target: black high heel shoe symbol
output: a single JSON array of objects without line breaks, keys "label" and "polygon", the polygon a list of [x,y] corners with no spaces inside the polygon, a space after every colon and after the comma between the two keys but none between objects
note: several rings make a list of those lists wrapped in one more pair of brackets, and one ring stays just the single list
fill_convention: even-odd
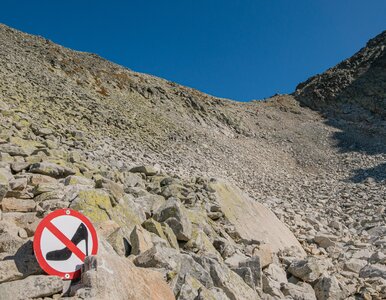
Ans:
[{"label": "black high heel shoe symbol", "polygon": [[[88,256],[88,232],[86,227],[82,222],[77,229],[74,235],[71,239],[71,241],[74,245],[78,245],[81,241],[85,240],[86,246],[86,256]],[[46,254],[46,259],[49,260],[60,261],[69,259],[71,257],[72,253],[66,246],[65,248],[58,250],[51,251]]]}]

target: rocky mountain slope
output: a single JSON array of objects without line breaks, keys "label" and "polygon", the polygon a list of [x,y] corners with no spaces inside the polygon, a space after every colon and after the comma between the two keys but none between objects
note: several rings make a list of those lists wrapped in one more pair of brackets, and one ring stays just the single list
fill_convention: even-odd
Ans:
[{"label": "rocky mountain slope", "polygon": [[[348,60],[300,85],[293,95],[278,95],[266,100],[242,103],[216,98],[162,79],[134,72],[91,54],[69,50],[42,38],[22,33],[0,24],[0,194],[2,215],[0,223],[0,292],[14,299],[53,297],[135,299],[293,299],[381,299],[386,297],[385,235],[386,171],[386,122],[384,117],[385,33],[370,41],[366,47]],[[53,209],[69,207],[82,211],[97,225],[101,240],[100,256],[88,258],[81,281],[63,285],[58,278],[43,275],[33,256],[31,242],[38,221]],[[113,276],[102,267],[106,264],[116,271]]]}]

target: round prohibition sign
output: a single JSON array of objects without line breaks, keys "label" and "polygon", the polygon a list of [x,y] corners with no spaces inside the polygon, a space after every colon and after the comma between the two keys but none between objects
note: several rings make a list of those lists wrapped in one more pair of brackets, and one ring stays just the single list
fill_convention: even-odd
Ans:
[{"label": "round prohibition sign", "polygon": [[79,277],[81,272],[81,268],[87,255],[96,255],[98,248],[98,241],[95,229],[89,219],[79,212],[71,209],[59,209],[49,214],[39,223],[34,236],[33,247],[36,258],[39,264],[47,274],[59,276],[64,279],[74,279]]}]

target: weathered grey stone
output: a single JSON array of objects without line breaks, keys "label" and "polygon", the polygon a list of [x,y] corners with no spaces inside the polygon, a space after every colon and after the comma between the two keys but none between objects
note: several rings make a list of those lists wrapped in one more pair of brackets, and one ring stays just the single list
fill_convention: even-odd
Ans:
[{"label": "weathered grey stone", "polygon": [[262,278],[262,289],[264,293],[269,295],[273,297],[277,297],[277,298],[281,299],[285,297],[281,291],[281,284],[277,281],[276,281],[265,275],[263,275]]},{"label": "weathered grey stone", "polygon": [[106,239],[110,244],[116,252],[117,254],[121,256],[125,256],[125,257],[131,254],[131,247],[128,246],[131,244],[129,244],[124,236],[124,235],[121,228],[118,228],[112,232],[108,235]]},{"label": "weathered grey stone", "polygon": [[8,144],[0,144],[0,152],[7,153],[11,155],[12,156],[28,156],[28,154],[23,148],[16,145]]},{"label": "weathered grey stone", "polygon": [[4,198],[7,193],[9,189],[9,183],[8,179],[5,174],[2,173],[0,168],[0,201]]},{"label": "weathered grey stone", "polygon": [[287,276],[285,270],[276,264],[271,264],[266,268],[264,269],[264,273],[269,277],[275,281],[276,281],[280,283],[286,283],[287,281]]},{"label": "weathered grey stone", "polygon": [[166,223],[161,223],[162,229],[167,241],[168,241],[170,246],[175,249],[179,250],[179,245],[176,236],[170,226]]},{"label": "weathered grey stone", "polygon": [[71,288],[71,294],[82,299],[98,300],[111,299],[125,299],[142,300],[146,299],[153,300],[174,300],[174,296],[171,290],[163,279],[161,274],[152,270],[148,270],[135,267],[129,259],[116,255],[110,245],[106,241],[102,239],[100,245],[98,256],[92,256],[86,257],[81,278],[79,284]]},{"label": "weathered grey stone", "polygon": [[150,194],[148,195],[142,196],[134,199],[134,202],[138,204],[144,211],[147,217],[148,218],[152,216],[165,202],[165,198],[159,195],[156,195]]},{"label": "weathered grey stone", "polygon": [[56,178],[62,178],[66,177],[70,175],[74,175],[76,172],[72,169],[68,167],[64,166],[61,166],[53,163],[47,162],[42,162],[40,163],[32,164],[29,169],[29,172],[34,173],[50,176]]},{"label": "weathered grey stone", "polygon": [[223,300],[230,299],[224,294],[219,294],[218,291],[214,292],[212,290],[208,289],[200,283],[197,279],[193,277],[188,274],[184,277],[184,281],[180,289],[179,288],[178,296],[177,300],[189,300],[193,299],[202,300]]},{"label": "weathered grey stone", "polygon": [[361,269],[359,275],[363,278],[370,278],[379,277],[385,279],[386,279],[386,266],[382,264],[370,264],[372,265],[368,265]]},{"label": "weathered grey stone", "polygon": [[12,223],[2,220],[4,221],[0,221],[0,253],[5,252],[13,254],[23,245],[25,241],[19,237],[18,236],[19,227],[18,227]]},{"label": "weathered grey stone", "polygon": [[335,276],[322,276],[316,283],[314,287],[315,293],[318,300],[341,300],[346,299],[346,295],[347,296],[341,288],[339,282],[336,278]]},{"label": "weathered grey stone", "polygon": [[176,236],[178,240],[184,241],[188,241],[191,237],[192,231],[192,226],[187,214],[186,210],[178,200],[174,198],[169,198],[156,212],[153,218],[159,222],[164,222],[168,224],[171,228]]},{"label": "weathered grey stone", "polygon": [[282,285],[281,290],[284,295],[292,297],[292,299],[297,300],[316,300],[317,298],[313,289],[311,285],[307,283],[303,282],[299,282],[298,284],[286,283]]},{"label": "weathered grey stone", "polygon": [[140,226],[136,225],[130,235],[130,243],[132,248],[132,252],[130,252],[134,255],[138,255],[152,248],[153,246],[152,239],[150,233],[144,229]]},{"label": "weathered grey stone", "polygon": [[320,235],[315,236],[314,240],[319,246],[326,249],[326,248],[334,246],[337,244],[337,237],[332,235],[322,234],[318,234]]},{"label": "weathered grey stone", "polygon": [[209,289],[213,287],[213,281],[209,273],[199,264],[190,256],[186,254],[181,254],[180,257],[181,263],[178,270],[176,270],[177,274],[173,279],[170,284],[172,286],[174,294],[177,295],[179,294],[182,287],[186,282],[186,277],[191,277],[198,281],[201,285]]},{"label": "weathered grey stone", "polygon": [[305,256],[305,252],[294,236],[284,224],[278,220],[276,216],[271,211],[261,204],[252,200],[245,195],[236,187],[228,183],[221,180],[211,181],[210,185],[216,192],[218,202],[227,219],[234,225],[237,232],[242,239],[249,240],[263,241],[271,245],[274,253],[285,248],[291,248],[296,249],[299,256]]},{"label": "weathered grey stone", "polygon": [[362,268],[367,264],[367,261],[353,258],[349,260],[344,263],[344,268],[345,270],[357,273],[359,273]]},{"label": "weathered grey stone", "polygon": [[94,186],[95,188],[95,183],[93,180],[82,176],[70,175],[71,176],[67,176],[64,180],[64,184],[67,185],[82,185],[93,188]]},{"label": "weathered grey stone", "polygon": [[168,270],[175,270],[179,268],[180,262],[179,252],[172,248],[167,248],[160,245],[155,245],[150,249],[142,253],[134,259],[134,264],[139,267],[149,268],[162,268]]},{"label": "weathered grey stone", "polygon": [[119,203],[121,198],[123,197],[125,193],[122,185],[115,182],[111,180],[105,178],[101,178],[96,181],[96,188],[103,188],[107,190],[111,195],[115,203]]},{"label": "weathered grey stone", "polygon": [[149,165],[146,165],[142,166],[138,166],[131,169],[130,168],[130,172],[135,173],[143,173],[147,176],[152,176],[157,174],[158,172],[158,170],[153,166]]},{"label": "weathered grey stone", "polygon": [[316,258],[312,257],[309,258],[304,260],[296,260],[289,266],[288,271],[289,272],[293,275],[307,282],[312,282],[316,280],[322,274],[325,269],[325,268],[321,261]]},{"label": "weathered grey stone", "polygon": [[260,299],[257,293],[242,280],[242,278],[232,271],[224,264],[220,263],[214,259],[207,257],[199,257],[195,256],[194,258],[197,262],[203,266],[205,270],[210,273],[213,281],[214,285],[222,289],[225,293],[229,299],[236,300],[252,300]]},{"label": "weathered grey stone", "polygon": [[4,198],[1,203],[2,210],[5,212],[32,212],[35,210],[36,204],[34,200],[21,199],[13,198]]},{"label": "weathered grey stone", "polygon": [[264,268],[270,265],[273,261],[273,253],[272,246],[269,244],[263,244],[254,249],[253,254],[254,256],[258,256],[260,259],[261,267]]},{"label": "weathered grey stone", "polygon": [[24,279],[10,282],[5,282],[0,284],[0,291],[1,299],[6,300],[22,300],[43,297],[48,297],[62,292],[63,288],[62,280],[58,277],[55,276],[37,275],[35,276],[30,276]]}]

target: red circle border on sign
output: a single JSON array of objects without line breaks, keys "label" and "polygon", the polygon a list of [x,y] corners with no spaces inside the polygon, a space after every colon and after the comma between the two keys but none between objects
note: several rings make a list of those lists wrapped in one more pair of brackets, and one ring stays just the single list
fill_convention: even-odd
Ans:
[{"label": "red circle border on sign", "polygon": [[[90,255],[96,255],[98,250],[98,241],[96,231],[90,220],[85,216],[79,212],[71,209],[60,209],[53,212],[47,215],[39,224],[35,232],[33,244],[34,253],[38,262],[41,267],[47,274],[59,276],[63,279],[74,279],[79,278],[81,273],[81,269],[73,272],[61,272],[51,267],[43,256],[40,246],[42,234],[43,231],[46,227],[47,223],[57,217],[65,215],[68,216],[73,216],[81,220],[85,224],[87,228],[90,232],[92,238],[93,248]],[[67,273],[70,277],[65,277]],[[68,214],[67,212],[71,212]]]}]

